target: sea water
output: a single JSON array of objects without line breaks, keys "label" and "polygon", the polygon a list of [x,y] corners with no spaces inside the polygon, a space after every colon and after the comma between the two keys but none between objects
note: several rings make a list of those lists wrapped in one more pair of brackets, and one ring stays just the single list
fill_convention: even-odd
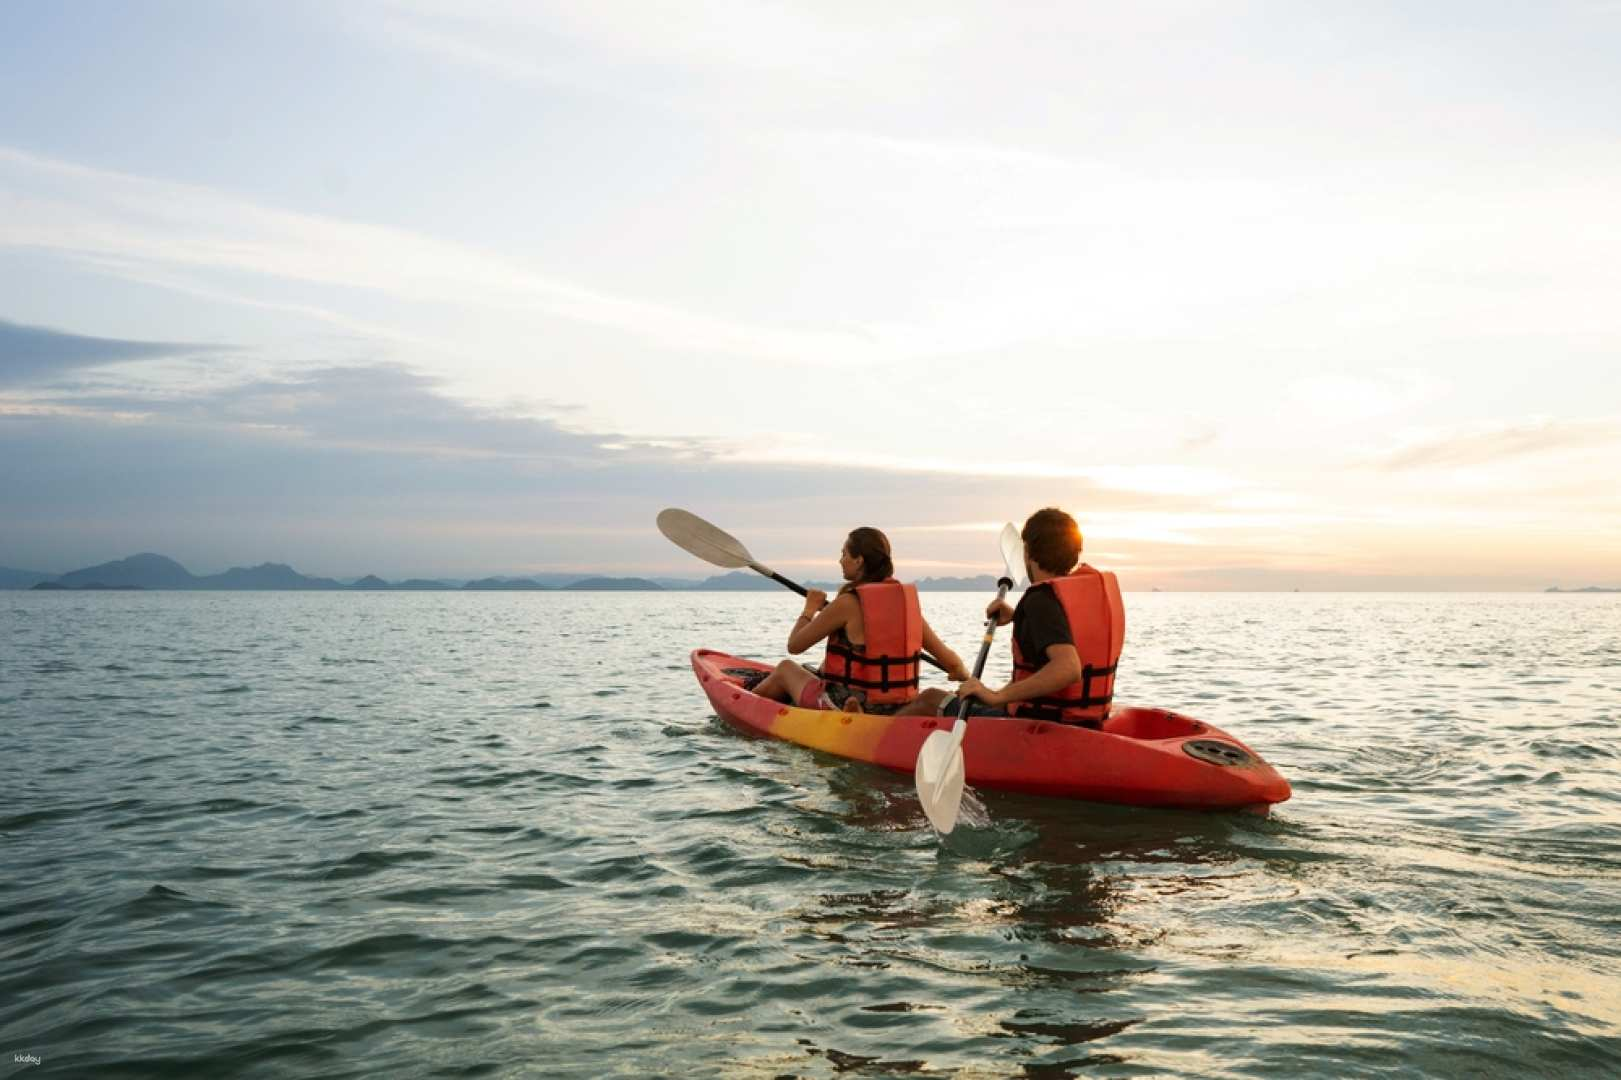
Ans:
[{"label": "sea water", "polygon": [[[1099,1076],[1616,1075],[1621,1060],[1621,595],[1130,594],[1118,699],[1190,712],[1243,738],[1292,781],[1295,796],[1267,817],[1142,810],[982,792],[983,822],[942,842],[925,824],[908,777],[742,733],[715,719],[687,664],[698,645],[775,660],[799,607],[788,593],[0,593],[0,1076]],[[985,596],[925,593],[925,614],[946,640],[971,657]],[[990,670],[1007,676],[1005,633]]]}]

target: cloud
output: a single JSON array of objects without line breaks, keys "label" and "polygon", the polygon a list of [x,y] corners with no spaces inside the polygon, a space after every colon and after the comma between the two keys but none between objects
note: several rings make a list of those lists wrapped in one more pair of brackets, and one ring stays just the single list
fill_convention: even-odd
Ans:
[{"label": "cloud", "polygon": [[622,9],[573,4],[511,3],[495,0],[443,3],[436,0],[387,0],[378,11],[349,20],[360,30],[456,64],[473,66],[501,79],[566,85],[613,97],[657,104],[661,99],[635,92],[627,71],[663,84],[665,96],[676,93],[693,105],[717,73],[744,73],[823,94],[833,90],[853,93],[916,71],[917,64],[941,44],[965,34],[961,17],[926,7],[840,10],[826,5],[803,6],[716,2],[667,7],[644,5],[629,19]]},{"label": "cloud", "polygon": [[[1091,559],[1119,567],[1131,587],[1455,587],[1470,581],[1504,588],[1600,579],[1616,555],[1600,509],[1589,509],[1593,524],[1576,532],[1528,512],[1523,499],[1482,512],[1477,500],[1447,513],[1426,482],[1422,520],[1377,501],[1358,507],[1292,502],[1216,473],[1139,471],[1083,477],[981,475],[836,463],[750,462],[721,440],[696,438],[644,440],[459,400],[438,380],[397,365],[367,364],[143,391],[88,374],[75,386],[0,398],[0,460],[27,464],[0,472],[0,563],[61,571],[148,549],[168,554],[199,572],[272,559],[324,575],[460,576],[556,570],[702,575],[709,570],[665,544],[651,523],[664,506],[685,506],[745,538],[757,555],[792,575],[826,574],[846,529],[870,523],[892,532],[903,574],[972,573],[995,568],[994,531],[1043,504],[1067,507],[1081,520]],[[1461,528],[1477,539],[1462,553],[1454,541]],[[1533,566],[1514,553],[1524,547],[1543,553]]]},{"label": "cloud", "polygon": [[515,259],[403,229],[271,208],[212,189],[91,168],[0,146],[0,246],[54,253],[133,280],[162,283],[162,273],[179,268],[317,286],[330,293],[371,290],[417,304],[447,303],[475,309],[528,313],[608,329],[670,349],[803,362],[869,363],[888,353],[871,333],[801,330],[723,319],[671,305],[579,287]]},{"label": "cloud", "polygon": [[[39,401],[42,405],[158,422],[270,434],[315,445],[394,453],[542,460],[600,461],[620,458],[645,446],[611,433],[585,433],[568,430],[555,420],[513,413],[455,399],[445,392],[443,379],[418,373],[393,363],[359,366],[337,366],[238,381],[201,393],[108,391],[88,382],[79,390]],[[704,446],[700,440],[668,440],[661,451],[694,452]],[[558,411],[547,402],[530,404],[530,410]]]},{"label": "cloud", "polygon": [[1285,390],[1283,400],[1291,411],[1317,424],[1360,424],[1414,408],[1442,396],[1448,388],[1444,382],[1422,371],[1404,371],[1367,375],[1350,375],[1328,372],[1293,381]]},{"label": "cloud", "polygon": [[1106,489],[1083,479],[984,476],[839,465],[748,462],[721,441],[698,438],[637,439],[466,402],[449,395],[441,381],[395,365],[337,367],[152,392],[88,377],[72,388],[0,401],[0,459],[30,463],[0,475],[0,564],[69,566],[155,549],[202,568],[273,559],[316,572],[401,574],[624,567],[701,574],[652,530],[653,515],[666,505],[683,505],[741,531],[777,564],[825,569],[845,529],[867,522],[915,537],[903,546],[918,563],[967,571],[985,561],[986,533],[963,523],[1021,520],[1033,507],[1053,502],[1095,511],[1190,507],[1187,497]]},{"label": "cloud", "polygon": [[133,361],[194,355],[214,348],[204,345],[114,339],[85,336],[0,320],[0,387],[17,387],[49,379],[70,371]]},{"label": "cloud", "polygon": [[1621,418],[1578,420],[1538,419],[1467,432],[1455,432],[1414,442],[1375,461],[1377,467],[1394,471],[1479,465],[1537,454],[1578,450],[1621,444]]}]

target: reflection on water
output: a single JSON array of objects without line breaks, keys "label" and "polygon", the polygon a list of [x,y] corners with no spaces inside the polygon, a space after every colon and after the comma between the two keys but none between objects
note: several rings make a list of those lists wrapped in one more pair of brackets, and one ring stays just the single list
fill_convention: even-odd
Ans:
[{"label": "reflection on water", "polygon": [[[1119,684],[1125,700],[1177,708],[1233,731],[1288,774],[1297,795],[1268,818],[1138,810],[981,792],[945,843],[927,829],[909,778],[739,732],[711,716],[684,658],[698,644],[774,659],[786,613],[774,595],[0,595],[8,655],[0,683],[0,751],[14,790],[0,814],[8,871],[0,880],[0,1050],[40,1055],[39,1076],[221,1074],[894,1076],[1607,1075],[1621,1070],[1621,739],[1621,600],[1605,597],[1131,596],[1132,636]],[[971,642],[983,598],[931,594],[929,620]]]}]

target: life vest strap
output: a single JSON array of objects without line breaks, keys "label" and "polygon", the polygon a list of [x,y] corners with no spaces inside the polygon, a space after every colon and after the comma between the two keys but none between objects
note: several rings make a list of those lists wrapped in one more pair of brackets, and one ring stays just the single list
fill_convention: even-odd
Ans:
[{"label": "life vest strap", "polygon": [[[1084,709],[1110,705],[1112,701],[1112,692],[1102,695],[1094,695],[1092,691],[1093,680],[1111,677],[1116,673],[1117,664],[1104,667],[1084,666],[1081,681],[1077,684],[1081,689],[1079,696],[1065,697],[1038,697],[1019,703],[1022,713],[1026,708],[1068,710]],[[1032,674],[1038,669],[1016,664],[1015,670]]]},{"label": "life vest strap", "polygon": [[[919,666],[922,655],[921,651],[913,654],[909,657],[872,657],[860,650],[831,640],[827,647],[828,655],[842,657],[846,662],[846,671],[839,673],[827,671],[825,664],[822,679],[861,689],[874,689],[885,691],[895,688],[915,687],[919,685]],[[849,668],[858,663],[880,669],[880,678],[876,680],[857,678],[849,673]],[[891,667],[910,668],[910,676],[905,678],[890,676]]]}]

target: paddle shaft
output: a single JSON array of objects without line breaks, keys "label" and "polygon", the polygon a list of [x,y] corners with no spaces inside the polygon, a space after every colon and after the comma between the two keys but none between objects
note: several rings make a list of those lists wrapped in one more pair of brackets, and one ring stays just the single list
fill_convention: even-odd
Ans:
[{"label": "paddle shaft", "polygon": [[766,567],[751,563],[750,568],[763,575],[773,580],[801,596],[808,596],[808,589]]},{"label": "paddle shaft", "polygon": [[[983,673],[998,624],[998,619],[994,615],[987,618],[985,630],[980,649],[973,670],[973,676],[977,681]],[[1002,577],[998,583],[997,603],[1001,603],[1014,583],[1009,577]],[[966,722],[971,699],[965,695],[960,702],[957,719],[959,725]]]},{"label": "paddle shaft", "polygon": [[[754,563],[750,563],[750,568],[763,575],[768,577],[802,596],[808,596],[808,590],[797,583],[767,568]],[[923,660],[942,671],[947,670],[943,663],[928,653],[919,653]],[[980,663],[983,664],[983,656]]]}]

